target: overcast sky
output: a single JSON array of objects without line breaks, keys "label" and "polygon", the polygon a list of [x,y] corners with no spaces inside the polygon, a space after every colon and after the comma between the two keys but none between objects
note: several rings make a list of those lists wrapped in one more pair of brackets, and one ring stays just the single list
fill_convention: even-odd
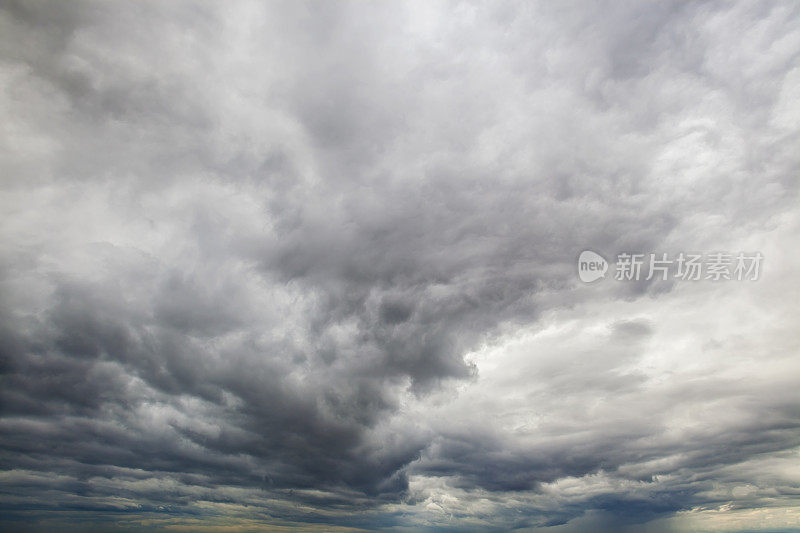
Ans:
[{"label": "overcast sky", "polygon": [[[489,531],[797,531],[800,527],[800,203],[800,2],[156,2],[3,0],[0,4],[0,528],[9,531],[294,530]],[[613,262],[619,253],[759,252],[764,256],[758,280],[615,280],[612,265],[605,279],[585,284],[577,276],[577,256],[588,248]]]}]

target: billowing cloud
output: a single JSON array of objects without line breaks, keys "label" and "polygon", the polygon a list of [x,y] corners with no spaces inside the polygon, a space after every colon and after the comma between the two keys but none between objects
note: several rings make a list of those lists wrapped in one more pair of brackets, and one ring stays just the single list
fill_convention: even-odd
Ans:
[{"label": "billowing cloud", "polygon": [[[618,530],[647,523],[652,530],[770,530],[795,527],[800,517],[797,310],[797,207],[800,14],[794,3],[529,3],[77,2],[10,2],[0,8],[1,133],[0,318],[0,506],[3,529],[317,528]],[[579,282],[575,262],[583,249],[611,258],[622,252],[761,252],[765,259],[759,281],[615,281]]]}]

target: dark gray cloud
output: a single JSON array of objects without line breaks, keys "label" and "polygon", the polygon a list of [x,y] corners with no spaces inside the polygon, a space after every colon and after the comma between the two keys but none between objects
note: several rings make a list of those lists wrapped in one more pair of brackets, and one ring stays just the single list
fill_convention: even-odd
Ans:
[{"label": "dark gray cloud", "polygon": [[[11,2],[0,8],[3,215],[0,229],[1,523],[7,529],[49,529],[329,527],[474,530],[528,528],[619,530],[647,523],[654,530],[789,528],[796,514],[798,429],[795,313],[785,295],[795,293],[797,178],[798,7],[790,3],[409,3]],[[763,250],[771,267],[757,283],[606,282],[583,286],[574,274],[577,255],[586,248],[603,253]]]}]

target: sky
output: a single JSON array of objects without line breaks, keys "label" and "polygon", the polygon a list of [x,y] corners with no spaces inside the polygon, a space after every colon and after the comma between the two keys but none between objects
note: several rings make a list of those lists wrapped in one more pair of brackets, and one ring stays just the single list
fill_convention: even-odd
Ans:
[{"label": "sky", "polygon": [[[800,203],[800,4],[792,1],[750,2],[599,1],[515,2],[76,1],[3,0],[0,4],[0,527],[5,531],[493,531],[568,532],[800,531]],[[620,254],[719,254],[763,256],[756,279],[617,278]],[[580,280],[577,259],[587,249],[608,261],[607,275],[590,283]]]}]

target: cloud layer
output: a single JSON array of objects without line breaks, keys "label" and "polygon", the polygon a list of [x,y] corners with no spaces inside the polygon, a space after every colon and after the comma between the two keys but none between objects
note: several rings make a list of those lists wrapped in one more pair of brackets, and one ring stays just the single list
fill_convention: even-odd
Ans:
[{"label": "cloud layer", "polygon": [[[647,523],[654,530],[790,529],[800,523],[800,401],[797,318],[800,218],[797,211],[800,15],[794,3],[394,3],[10,2],[0,8],[1,103],[0,387],[0,521],[5,529],[237,528],[491,529],[618,530]],[[601,252],[762,251],[764,273],[757,282],[579,282],[575,272],[576,257],[585,248]]]}]

